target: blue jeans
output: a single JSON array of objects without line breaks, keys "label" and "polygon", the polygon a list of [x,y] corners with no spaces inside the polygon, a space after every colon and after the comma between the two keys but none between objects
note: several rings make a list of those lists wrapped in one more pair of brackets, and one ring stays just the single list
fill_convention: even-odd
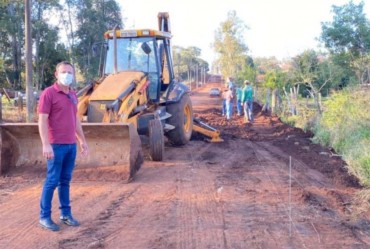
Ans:
[{"label": "blue jeans", "polygon": [[240,115],[242,114],[242,102],[238,100],[237,100],[236,104],[237,108],[237,114]]},{"label": "blue jeans", "polygon": [[226,101],[226,116],[227,120],[230,120],[232,118],[233,110],[233,105],[232,101]]},{"label": "blue jeans", "polygon": [[222,101],[222,116],[225,116],[226,114],[226,101],[224,98]]},{"label": "blue jeans", "polygon": [[252,101],[249,100],[244,103],[244,112],[245,118],[244,116],[245,121],[248,121],[253,122],[254,118],[253,117],[253,101]]},{"label": "blue jeans", "polygon": [[54,190],[58,187],[58,192],[61,214],[63,216],[67,215],[71,215],[70,198],[70,182],[72,178],[72,175],[75,164],[76,154],[77,148],[76,144],[52,144],[54,154],[54,158],[47,161],[47,173],[42,192],[40,203],[40,218],[51,218],[52,199],[53,199]]}]

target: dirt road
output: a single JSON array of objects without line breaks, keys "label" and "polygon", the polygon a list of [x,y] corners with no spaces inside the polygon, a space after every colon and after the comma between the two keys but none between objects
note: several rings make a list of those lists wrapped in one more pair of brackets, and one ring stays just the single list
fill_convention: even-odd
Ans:
[{"label": "dirt road", "polygon": [[[281,123],[277,118],[264,115],[256,104],[254,111],[257,119],[253,125],[243,124],[243,118],[235,116],[229,123],[220,114],[219,99],[208,97],[208,88],[218,84],[210,84],[193,92],[192,99],[196,116],[222,131],[223,143],[208,143],[202,136],[196,135],[188,145],[180,148],[166,147],[166,156],[163,162],[146,161],[133,182],[126,184],[105,181],[102,177],[90,182],[82,177],[73,179],[71,194],[73,213],[81,222],[81,226],[76,228],[61,225],[61,232],[46,231],[38,227],[39,197],[45,170],[30,168],[22,172],[12,172],[6,177],[0,179],[0,248],[139,248],[184,248],[230,248],[234,249],[257,248],[347,248],[370,248],[370,227],[368,211],[356,216],[352,199],[361,189],[356,180],[346,174],[345,163],[331,151],[310,142],[310,135]],[[58,220],[58,202],[56,194],[53,206],[53,220]]]}]

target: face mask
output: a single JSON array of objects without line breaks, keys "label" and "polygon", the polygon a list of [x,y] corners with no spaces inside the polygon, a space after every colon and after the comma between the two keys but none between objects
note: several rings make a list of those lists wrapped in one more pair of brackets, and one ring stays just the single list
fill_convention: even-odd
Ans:
[{"label": "face mask", "polygon": [[67,86],[71,85],[73,82],[73,75],[68,73],[61,73],[57,76],[59,76],[59,82],[64,85]]}]

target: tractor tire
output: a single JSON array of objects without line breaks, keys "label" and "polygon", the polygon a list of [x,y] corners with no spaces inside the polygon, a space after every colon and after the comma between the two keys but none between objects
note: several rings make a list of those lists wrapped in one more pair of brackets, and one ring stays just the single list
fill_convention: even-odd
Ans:
[{"label": "tractor tire", "polygon": [[161,161],[163,160],[164,152],[164,140],[163,127],[161,121],[158,119],[154,119],[149,121],[149,154],[152,160],[155,161]]},{"label": "tractor tire", "polygon": [[184,94],[179,102],[172,104],[167,107],[167,112],[173,115],[167,120],[168,124],[172,125],[176,128],[167,132],[166,135],[169,140],[172,144],[176,146],[180,146],[184,145],[189,142],[192,134],[193,120],[193,111],[192,104],[190,98],[188,94]]}]

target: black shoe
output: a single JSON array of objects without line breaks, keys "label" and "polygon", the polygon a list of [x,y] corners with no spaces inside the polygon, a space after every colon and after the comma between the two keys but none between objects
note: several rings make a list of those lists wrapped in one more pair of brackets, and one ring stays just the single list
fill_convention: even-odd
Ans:
[{"label": "black shoe", "polygon": [[64,223],[70,226],[79,226],[80,224],[77,220],[72,217],[72,215],[69,215],[65,216],[60,216],[60,220]]},{"label": "black shoe", "polygon": [[39,221],[40,226],[46,229],[53,231],[59,231],[60,229],[60,228],[56,223],[55,224],[51,218],[41,218]]}]

